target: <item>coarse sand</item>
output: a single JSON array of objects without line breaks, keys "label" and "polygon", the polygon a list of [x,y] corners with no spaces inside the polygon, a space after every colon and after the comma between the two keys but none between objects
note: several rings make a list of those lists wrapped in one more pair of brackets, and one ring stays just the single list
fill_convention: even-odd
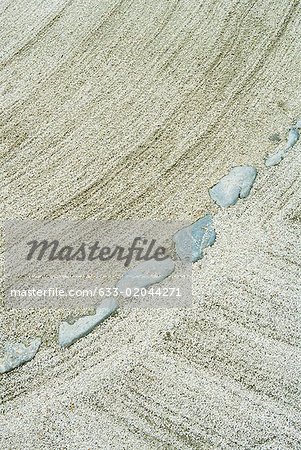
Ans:
[{"label": "coarse sand", "polygon": [[[301,449],[300,379],[301,219],[301,146],[299,141],[278,166],[266,169],[264,160],[279,145],[272,138],[285,142],[288,128],[301,116],[301,3],[296,0],[268,1],[200,0],[4,0],[0,6],[0,85],[1,202],[3,219],[185,219],[192,223],[210,211],[213,215],[217,235],[215,245],[206,249],[204,258],[193,265],[194,306],[182,309],[120,310],[88,335],[65,350],[58,347],[58,329],[67,312],[56,310],[7,310],[3,304],[0,310],[0,343],[41,336],[42,345],[34,360],[0,378],[0,449],[10,449],[265,449]],[[259,172],[249,197],[224,210],[213,203],[207,191],[235,166],[253,166]]]}]

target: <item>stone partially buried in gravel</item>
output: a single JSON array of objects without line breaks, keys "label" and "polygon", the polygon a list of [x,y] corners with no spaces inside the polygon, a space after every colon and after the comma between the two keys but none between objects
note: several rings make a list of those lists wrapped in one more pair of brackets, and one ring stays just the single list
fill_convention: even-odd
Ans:
[{"label": "stone partially buried in gravel", "polygon": [[135,267],[127,272],[123,276],[116,286],[119,290],[122,296],[127,297],[126,289],[131,290],[137,288],[139,289],[148,287],[163,280],[167,277],[174,271],[175,265],[171,258],[167,258],[167,259],[160,261],[153,259],[139,264]]},{"label": "stone partially buried in gravel", "polygon": [[195,262],[203,257],[203,252],[206,247],[212,246],[216,238],[216,234],[214,228],[212,217],[209,213],[191,225],[180,230],[174,235],[173,239],[175,243],[176,247],[176,251],[181,260]]},{"label": "stone partially buried in gravel", "polygon": [[7,344],[5,348],[4,354],[4,358],[0,360],[0,374],[8,372],[26,363],[33,359],[37,352],[41,344],[41,338],[36,339],[32,340],[28,347],[23,344],[24,343]]},{"label": "stone partially buried in gravel", "polygon": [[116,299],[112,298],[107,298],[98,306],[97,306],[95,314],[81,317],[75,323],[71,324],[67,322],[61,322],[59,330],[59,346],[64,347],[69,346],[79,339],[87,335],[97,326],[112,314],[117,309],[118,305]]},{"label": "stone partially buried in gravel", "polygon": [[266,158],[265,165],[268,167],[274,166],[280,163],[284,158],[289,150],[295,145],[298,140],[300,136],[298,129],[301,125],[301,121],[298,121],[294,127],[291,127],[290,132],[289,130],[287,142],[285,146],[279,149],[274,153],[270,155]]},{"label": "stone partially buried in gravel", "polygon": [[230,170],[229,174],[223,177],[216,185],[212,187],[209,191],[211,197],[219,206],[223,207],[227,207],[235,204],[239,198],[246,198],[250,192],[256,177],[257,173],[256,169],[250,166],[238,166]]}]

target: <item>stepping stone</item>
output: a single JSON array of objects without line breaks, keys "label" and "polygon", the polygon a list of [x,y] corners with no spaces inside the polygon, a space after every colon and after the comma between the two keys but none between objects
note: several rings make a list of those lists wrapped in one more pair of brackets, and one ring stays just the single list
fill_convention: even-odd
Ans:
[{"label": "stepping stone", "polygon": [[176,250],[177,254],[182,261],[188,261],[195,262],[203,257],[203,252],[205,248],[213,245],[216,239],[216,235],[211,214],[208,214],[203,217],[191,225],[180,230],[174,235],[173,239],[176,246]]},{"label": "stepping stone", "polygon": [[96,309],[95,314],[81,317],[75,323],[71,324],[65,321],[60,324],[59,333],[59,344],[61,347],[65,347],[69,346],[79,339],[87,335],[97,326],[107,318],[113,313],[115,312],[118,306],[116,299],[112,298],[106,298]]},{"label": "stepping stone", "polygon": [[129,297],[126,292],[126,289],[131,290],[137,288],[139,289],[146,288],[156,283],[159,283],[167,277],[174,271],[175,265],[171,258],[167,258],[167,259],[160,261],[153,259],[144,262],[137,265],[137,266],[125,273],[116,286],[119,290],[121,295],[124,297]]},{"label": "stepping stone", "polygon": [[209,191],[211,197],[219,206],[223,207],[227,207],[236,204],[239,198],[246,198],[249,194],[256,178],[257,174],[256,169],[250,166],[239,166],[230,170],[229,174],[223,177],[217,184],[212,187]]},{"label": "stepping stone", "polygon": [[37,352],[41,344],[41,338],[36,339],[32,340],[29,346],[25,346],[23,343],[9,344],[6,345],[4,354],[4,358],[0,360],[0,374],[8,372],[26,363],[33,359]]},{"label": "stepping stone", "polygon": [[279,149],[278,151],[271,155],[266,158],[265,165],[268,167],[274,166],[280,163],[283,159],[289,150],[295,145],[298,140],[300,136],[298,129],[300,129],[301,127],[301,120],[298,120],[295,126],[290,128],[290,130],[288,136],[287,142],[284,148]]},{"label": "stepping stone", "polygon": [[288,150],[294,146],[298,140],[299,138],[299,132],[297,128],[292,127],[289,132],[288,137],[288,138],[286,146],[286,150]]}]

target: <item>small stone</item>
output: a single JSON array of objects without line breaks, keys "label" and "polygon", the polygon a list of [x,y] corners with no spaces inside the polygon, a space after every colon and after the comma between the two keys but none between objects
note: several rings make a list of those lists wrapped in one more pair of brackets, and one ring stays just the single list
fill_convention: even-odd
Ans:
[{"label": "small stone", "polygon": [[95,314],[81,317],[75,323],[71,324],[65,321],[60,324],[59,331],[59,345],[62,347],[66,347],[72,345],[76,341],[81,338],[87,335],[97,326],[113,313],[118,308],[118,304],[115,298],[106,298],[101,304],[97,306]]},{"label": "small stone", "polygon": [[246,198],[249,194],[256,178],[257,174],[256,169],[250,166],[238,166],[230,170],[229,174],[225,176],[215,185],[209,190],[210,195],[213,200],[221,207],[225,207],[236,204],[237,200],[240,198]]},{"label": "small stone", "polygon": [[8,372],[26,363],[33,359],[37,352],[41,344],[41,338],[36,339],[32,340],[29,346],[25,346],[23,343],[9,344],[6,345],[4,354],[4,358],[0,360],[0,374]]},{"label": "small stone", "polygon": [[299,138],[299,132],[297,128],[293,127],[289,130],[288,138],[286,146],[287,151],[288,150],[293,147],[298,140]]},{"label": "small stone", "polygon": [[279,164],[284,157],[286,153],[287,152],[283,149],[282,149],[277,152],[267,157],[266,161],[265,162],[266,167],[271,167],[276,165]]},{"label": "small stone", "polygon": [[139,289],[148,287],[163,280],[167,277],[174,271],[175,265],[171,258],[167,258],[167,259],[160,261],[154,259],[138,264],[137,266],[125,273],[116,286],[119,290],[121,295],[125,297],[131,296],[126,293],[126,290],[132,291],[136,288]]},{"label": "small stone", "polygon": [[195,262],[203,257],[203,252],[206,247],[212,246],[216,238],[216,234],[214,228],[212,217],[209,213],[191,225],[180,230],[174,235],[173,239],[176,246],[176,250],[177,254],[181,260]]},{"label": "small stone", "polygon": [[288,151],[295,145],[298,140],[300,136],[299,133],[298,128],[301,128],[301,120],[298,120],[295,126],[290,128],[287,141],[285,147],[280,149],[273,154],[268,156],[266,159],[265,164],[268,167],[274,166],[279,164],[283,159]]}]

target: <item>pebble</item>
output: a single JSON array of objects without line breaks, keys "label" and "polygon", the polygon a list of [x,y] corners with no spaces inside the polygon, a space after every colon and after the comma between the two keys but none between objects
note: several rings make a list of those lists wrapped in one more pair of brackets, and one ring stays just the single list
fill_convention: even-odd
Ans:
[{"label": "pebble", "polygon": [[209,191],[211,197],[219,206],[223,207],[227,207],[235,204],[239,198],[246,198],[249,194],[253,185],[257,175],[257,171],[254,167],[248,166],[238,166],[230,170],[229,174],[223,177],[217,184],[212,187]]},{"label": "pebble", "polygon": [[267,157],[266,161],[265,162],[266,167],[271,167],[276,165],[279,164],[284,157],[286,153],[286,149],[282,149],[277,152]]},{"label": "pebble", "polygon": [[300,129],[301,127],[301,120],[298,120],[294,126],[290,128],[290,130],[288,136],[287,142],[284,148],[279,149],[278,151],[271,155],[270,155],[266,158],[265,165],[268,167],[274,166],[280,163],[285,156],[288,151],[295,145],[298,140],[300,136],[298,129]]},{"label": "pebble", "polygon": [[288,137],[288,138],[286,146],[286,150],[288,150],[294,146],[298,140],[299,138],[299,132],[297,128],[292,127],[289,132]]},{"label": "pebble", "polygon": [[153,259],[144,262],[137,265],[137,266],[125,273],[116,286],[119,290],[120,294],[124,297],[129,297],[130,295],[126,291],[127,289],[132,291],[136,288],[139,289],[146,288],[156,283],[159,283],[167,277],[174,271],[175,265],[171,258],[167,258],[167,259],[160,261]]},{"label": "pebble", "polygon": [[9,344],[6,345],[4,353],[4,358],[0,360],[0,374],[8,372],[26,363],[33,359],[37,352],[41,344],[41,338],[37,338],[32,340],[29,346],[25,346],[23,343]]},{"label": "pebble", "polygon": [[67,322],[61,322],[59,329],[59,345],[62,347],[66,347],[72,345],[76,341],[81,338],[87,335],[97,326],[107,318],[113,313],[115,312],[118,307],[117,299],[111,298],[106,298],[101,304],[97,306],[95,314],[81,317],[75,323],[71,324]]},{"label": "pebble", "polygon": [[180,230],[174,235],[173,239],[175,243],[177,254],[182,261],[188,261],[195,262],[203,257],[203,252],[205,248],[213,245],[216,239],[216,235],[211,214],[207,214],[191,225]]}]

